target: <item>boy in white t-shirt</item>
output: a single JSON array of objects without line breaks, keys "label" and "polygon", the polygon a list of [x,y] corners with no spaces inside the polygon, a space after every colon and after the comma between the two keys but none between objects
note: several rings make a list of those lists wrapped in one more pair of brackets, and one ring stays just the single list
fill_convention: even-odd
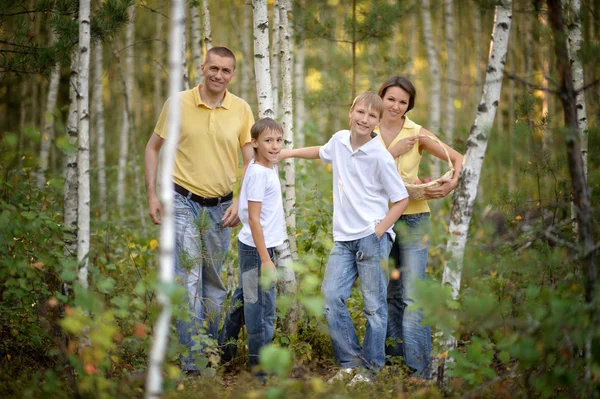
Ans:
[{"label": "boy in white t-shirt", "polygon": [[[386,297],[388,278],[385,265],[394,239],[393,225],[408,206],[408,194],[398,172],[393,158],[381,143],[373,131],[378,124],[383,111],[383,102],[376,93],[366,92],[358,96],[354,101],[349,112],[351,130],[342,130],[333,135],[326,145],[281,151],[280,160],[290,157],[313,159],[319,158],[333,167],[333,178],[334,211],[333,222],[334,245],[328,262],[322,287],[325,300],[325,311],[335,358],[342,368],[329,382],[355,375],[350,384],[370,381],[370,376],[385,363],[385,342],[387,322],[387,306]],[[346,305],[352,286],[359,276],[367,323],[363,346],[361,347]],[[354,373],[359,366],[372,371]]]},{"label": "boy in white t-shirt", "polygon": [[242,315],[247,327],[249,360],[252,368],[259,364],[258,354],[261,347],[270,343],[273,336],[276,313],[275,300],[276,294],[274,281],[266,291],[260,284],[261,275],[275,273],[274,256],[274,248],[284,242],[284,218],[281,189],[277,172],[273,168],[273,162],[277,161],[283,142],[283,128],[271,118],[262,118],[251,127],[251,136],[255,154],[254,159],[248,167],[243,181],[239,199],[239,216],[243,226],[238,234],[239,274],[239,285],[232,298],[232,307],[227,314],[224,325],[219,337],[219,344],[223,346],[223,360],[228,361],[234,358],[237,346],[236,341],[242,325]]}]

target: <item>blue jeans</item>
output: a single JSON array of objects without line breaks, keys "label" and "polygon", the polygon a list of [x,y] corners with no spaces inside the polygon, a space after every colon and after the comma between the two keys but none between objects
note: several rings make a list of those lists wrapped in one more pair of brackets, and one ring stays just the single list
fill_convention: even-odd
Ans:
[{"label": "blue jeans", "polygon": [[210,207],[204,207],[180,194],[174,193],[176,248],[175,270],[177,281],[184,285],[187,294],[186,298],[190,314],[190,321],[176,320],[179,343],[189,348],[187,356],[181,355],[180,358],[183,370],[197,370],[193,357],[202,351],[194,338],[202,333],[216,339],[223,304],[226,297],[227,291],[221,279],[221,270],[230,242],[231,228],[223,227],[222,219],[226,209],[233,203],[229,201]]},{"label": "blue jeans", "polygon": [[[239,276],[239,285],[231,298],[231,306],[227,314],[223,327],[219,336],[219,344],[223,350],[223,361],[229,361],[235,357],[237,349],[237,339],[242,326],[245,320],[248,336],[248,347],[250,366],[253,367],[259,365],[259,354],[260,348],[271,343],[274,333],[274,327],[276,316],[276,293],[275,284],[271,283],[269,289],[264,290],[260,283],[261,273],[261,261],[257,249],[238,241],[238,248],[240,269]],[[274,261],[274,248],[268,248],[269,255]]]},{"label": "blue jeans", "polygon": [[389,316],[387,330],[387,338],[395,342],[386,346],[386,354],[392,356],[403,356],[410,369],[423,378],[430,378],[431,368],[431,328],[422,324],[423,315],[421,310],[407,310],[406,308],[414,303],[414,281],[425,279],[429,243],[430,213],[418,213],[420,214],[402,215],[395,225],[397,236],[390,255],[394,262],[396,268],[400,269],[400,279],[389,281],[387,299]]},{"label": "blue jeans", "polygon": [[[336,241],[329,258],[322,287],[322,292],[325,298],[325,314],[329,327],[329,332],[335,357],[340,366],[345,368],[363,366],[370,369],[376,369],[384,365],[385,359],[385,340],[387,321],[386,288],[388,280],[386,267],[382,266],[382,261],[387,261],[392,244],[390,235],[386,233],[379,240],[374,233],[366,237],[351,241]],[[363,346],[361,347],[345,301],[349,298],[352,286],[358,277],[360,277],[360,287],[364,304],[364,313],[367,319],[367,323]]]}]

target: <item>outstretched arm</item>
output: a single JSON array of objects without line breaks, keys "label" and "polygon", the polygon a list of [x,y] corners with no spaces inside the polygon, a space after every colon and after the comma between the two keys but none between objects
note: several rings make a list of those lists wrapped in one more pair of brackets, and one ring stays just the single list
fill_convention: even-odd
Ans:
[{"label": "outstretched arm", "polygon": [[[431,132],[425,129],[421,129],[421,136],[432,136],[439,140],[448,152],[450,160],[454,167],[454,174],[451,179],[443,178],[438,181],[440,184],[425,189],[424,192],[429,198],[442,198],[448,195],[458,184],[458,178],[464,161],[464,157],[451,147],[442,142]],[[428,152],[440,159],[447,162],[448,158],[439,143],[432,139],[422,137],[420,141],[420,149]]]},{"label": "outstretched arm", "polygon": [[279,157],[279,161],[282,161],[288,158],[316,159],[319,159],[319,151],[322,146],[312,146],[314,147],[309,147],[293,149],[285,149],[281,151]]}]

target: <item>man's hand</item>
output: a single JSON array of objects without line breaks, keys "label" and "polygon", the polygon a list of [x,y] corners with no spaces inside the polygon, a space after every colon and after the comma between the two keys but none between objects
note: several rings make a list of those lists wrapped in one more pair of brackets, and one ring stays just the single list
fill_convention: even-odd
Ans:
[{"label": "man's hand", "polygon": [[446,196],[456,187],[457,183],[452,181],[451,179],[446,178],[442,178],[437,181],[440,184],[425,188],[424,193],[426,196],[433,199],[442,198]]},{"label": "man's hand", "polygon": [[160,219],[163,213],[163,208],[161,203],[156,196],[151,196],[153,197],[148,198],[148,212],[154,224],[159,225],[161,224],[161,219]]},{"label": "man's hand", "polygon": [[227,208],[224,215],[222,220],[224,228],[225,227],[234,227],[238,225],[240,221],[239,217],[238,216],[238,199],[234,200],[231,206]]}]

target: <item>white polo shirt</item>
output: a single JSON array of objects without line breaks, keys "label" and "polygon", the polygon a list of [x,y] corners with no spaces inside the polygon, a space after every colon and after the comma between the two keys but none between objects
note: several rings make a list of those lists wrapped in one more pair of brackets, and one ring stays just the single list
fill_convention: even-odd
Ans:
[{"label": "white polo shirt", "polygon": [[260,217],[260,222],[263,232],[265,243],[267,248],[276,247],[284,242],[284,218],[281,188],[278,176],[274,169],[257,164],[253,160],[247,168],[239,198],[238,214],[243,225],[239,233],[238,238],[242,243],[256,248],[252,235],[249,223],[248,214],[248,201],[262,202]]},{"label": "white polo shirt", "polygon": [[[348,241],[360,239],[374,233],[376,225],[384,218],[389,209],[389,202],[395,203],[409,196],[398,172],[393,157],[383,145],[375,133],[372,139],[357,149],[353,151],[350,141],[350,130],[342,130],[333,135],[329,142],[320,148],[319,155],[324,162],[332,164],[333,172],[333,184],[334,206],[333,229],[334,241]],[[393,238],[396,238],[392,228],[387,231]]]}]

